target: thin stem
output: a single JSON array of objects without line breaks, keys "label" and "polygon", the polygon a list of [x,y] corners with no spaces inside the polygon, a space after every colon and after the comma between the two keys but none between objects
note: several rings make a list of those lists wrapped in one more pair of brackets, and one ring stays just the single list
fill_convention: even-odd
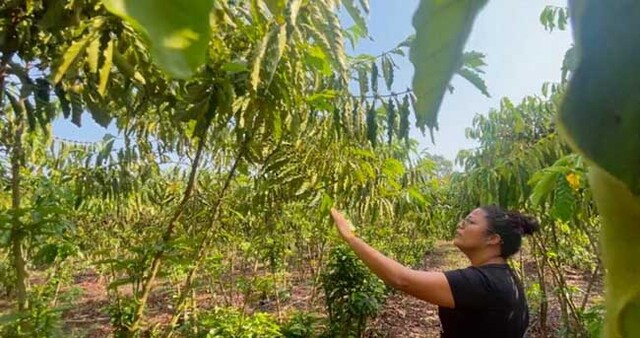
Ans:
[{"label": "thin stem", "polygon": [[600,264],[597,264],[592,273],[583,299],[581,303],[580,310],[581,314],[585,310],[591,291],[594,285],[599,272],[600,266]]},{"label": "thin stem", "polygon": [[227,176],[214,206],[213,214],[209,226],[204,230],[205,234],[201,242],[198,247],[193,266],[189,272],[185,281],[184,289],[174,307],[176,309],[173,315],[166,331],[164,337],[171,337],[173,329],[177,323],[181,313],[184,309],[184,306],[187,296],[193,285],[196,273],[205,254],[210,242],[214,238],[212,229],[218,220],[223,199],[234,177],[238,166],[244,154],[244,147],[241,147]]},{"label": "thin stem", "polygon": [[195,157],[193,161],[187,185],[182,200],[168,224],[160,242],[160,248],[155,254],[152,260],[150,270],[147,278],[144,282],[135,313],[133,321],[129,329],[128,335],[132,338],[140,328],[140,322],[143,317],[146,304],[152,288],[152,284],[159,270],[164,253],[166,244],[171,240],[177,221],[182,214],[188,201],[191,196],[195,186],[197,170],[198,169],[206,141],[207,131],[205,130],[199,142]]},{"label": "thin stem", "polygon": [[[395,51],[399,49],[399,47],[395,47],[391,49],[390,49],[379,54],[373,57],[375,58],[372,59],[376,60],[384,57],[387,55],[391,54]],[[355,65],[359,65],[365,63],[370,62],[372,61],[366,60],[358,60],[348,65],[351,67]]]},{"label": "thin stem", "polygon": [[365,99],[376,99],[383,98],[396,97],[411,93],[413,93],[413,90],[409,88],[409,89],[406,90],[401,92],[396,93],[392,92],[388,94],[381,94],[383,95],[378,94],[361,96],[356,96],[356,98]]}]

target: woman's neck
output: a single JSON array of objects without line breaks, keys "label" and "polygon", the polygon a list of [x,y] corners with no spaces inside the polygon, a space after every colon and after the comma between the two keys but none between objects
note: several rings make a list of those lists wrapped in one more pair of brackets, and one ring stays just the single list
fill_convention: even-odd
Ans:
[{"label": "woman's neck", "polygon": [[483,254],[479,253],[473,256],[468,256],[469,260],[471,261],[471,265],[476,267],[489,264],[506,264],[506,260],[500,256],[496,256],[492,254]]}]

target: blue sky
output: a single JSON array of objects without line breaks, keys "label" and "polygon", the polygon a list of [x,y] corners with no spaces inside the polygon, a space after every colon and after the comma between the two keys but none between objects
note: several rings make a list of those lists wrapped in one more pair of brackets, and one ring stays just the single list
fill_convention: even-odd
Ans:
[{"label": "blue sky", "polygon": [[[559,81],[561,64],[565,52],[571,44],[571,32],[565,31],[546,32],[539,22],[539,15],[546,5],[566,6],[566,1],[550,0],[491,0],[479,15],[465,50],[476,50],[486,54],[485,80],[492,98],[486,97],[460,77],[455,77],[451,83],[455,88],[454,94],[446,94],[439,113],[439,130],[435,135],[435,145],[431,143],[428,135],[423,136],[415,127],[410,135],[420,141],[420,150],[427,150],[453,160],[460,149],[475,147],[474,143],[465,139],[464,130],[471,125],[472,117],[478,113],[486,113],[493,107],[497,107],[501,98],[506,97],[517,103],[525,96],[539,93],[543,82]],[[362,40],[354,52],[376,55],[392,48],[414,32],[411,21],[419,0],[370,0],[371,10],[368,18],[370,34],[374,41]],[[54,123],[54,135],[72,140],[93,141],[101,139],[107,131],[94,123],[89,115],[84,114],[82,128],[77,128],[67,120]],[[394,91],[399,92],[411,86],[413,67],[406,58],[396,58],[399,69],[395,71]],[[108,132],[116,133],[115,128],[109,128]]]}]

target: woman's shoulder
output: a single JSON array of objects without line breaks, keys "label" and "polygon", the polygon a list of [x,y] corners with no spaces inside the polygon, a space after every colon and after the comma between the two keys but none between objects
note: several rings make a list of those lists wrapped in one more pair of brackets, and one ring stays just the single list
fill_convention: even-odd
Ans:
[{"label": "woman's shoulder", "polygon": [[465,274],[478,274],[482,275],[485,274],[494,275],[496,274],[501,275],[508,274],[510,269],[509,265],[505,263],[491,263],[493,264],[488,264],[477,266],[469,266],[465,268],[455,269],[447,271],[444,273],[453,272],[457,272]]},{"label": "woman's shoulder", "polygon": [[445,275],[450,276],[456,276],[460,279],[475,281],[475,285],[481,285],[485,290],[495,294],[495,292],[503,292],[510,293],[513,288],[515,282],[512,275],[508,264],[486,264],[488,265],[476,266],[471,266],[464,268],[445,272]]}]

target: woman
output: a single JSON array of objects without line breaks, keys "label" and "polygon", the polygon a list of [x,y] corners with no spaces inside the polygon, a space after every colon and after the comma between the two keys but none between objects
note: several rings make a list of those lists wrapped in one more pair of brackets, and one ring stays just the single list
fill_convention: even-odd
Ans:
[{"label": "woman", "polygon": [[529,315],[524,292],[520,281],[508,265],[506,260],[520,249],[522,236],[532,234],[540,227],[535,219],[516,212],[506,212],[496,206],[485,206],[472,211],[458,225],[454,243],[470,260],[471,266],[467,268],[443,272],[412,270],[385,256],[354,235],[348,222],[341,213],[334,209],[331,210],[331,215],[341,236],[369,268],[386,283],[394,288],[438,306],[443,331],[441,337],[522,337],[528,325]]}]

